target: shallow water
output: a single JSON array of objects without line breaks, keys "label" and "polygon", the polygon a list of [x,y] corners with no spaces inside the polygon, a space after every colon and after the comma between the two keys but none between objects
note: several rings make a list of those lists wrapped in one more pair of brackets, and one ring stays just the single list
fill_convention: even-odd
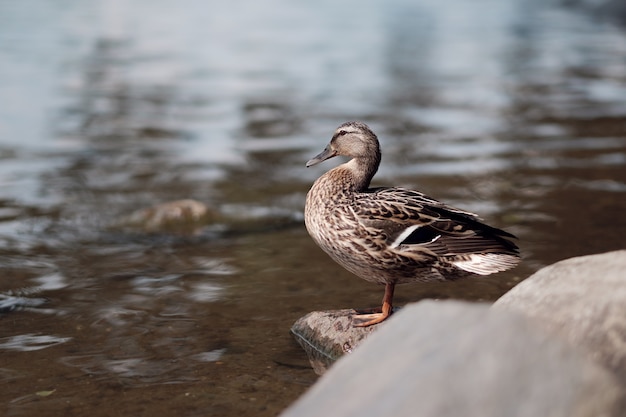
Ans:
[{"label": "shallow water", "polygon": [[[304,162],[323,149],[337,124],[355,118],[370,123],[381,139],[384,161],[375,183],[409,186],[479,214],[491,223],[519,235],[524,258],[522,266],[496,276],[447,284],[400,286],[395,299],[398,305],[428,297],[492,301],[538,268],[564,258],[624,248],[626,198],[626,38],[623,27],[590,13],[523,1],[435,2],[319,2],[308,4],[279,0],[222,5],[190,1],[122,2],[0,2],[0,277],[0,379],[7,382],[0,395],[6,416],[49,415],[276,415],[317,379],[287,331],[294,321],[310,310],[375,306],[383,291],[344,272],[313,245],[302,224],[303,197],[314,179],[337,162],[304,169]],[[116,227],[117,220],[137,209],[181,198],[202,200],[218,213],[215,222],[197,229],[155,233]]]}]

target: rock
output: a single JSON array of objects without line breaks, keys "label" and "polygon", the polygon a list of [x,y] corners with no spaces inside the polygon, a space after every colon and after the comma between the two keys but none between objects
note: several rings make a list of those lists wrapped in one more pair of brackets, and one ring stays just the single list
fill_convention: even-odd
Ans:
[{"label": "rock", "polygon": [[554,417],[619,416],[624,399],[621,387],[610,373],[590,361],[573,347],[537,328],[527,318],[511,312],[491,310],[487,305],[453,301],[423,301],[405,307],[382,325],[355,351],[343,357],[302,397],[283,413],[281,417],[334,416],[376,417],[387,416],[402,417],[439,416],[498,417],[502,416],[525,417],[548,416]]},{"label": "rock", "polygon": [[356,310],[346,309],[344,310],[322,311],[312,312],[297,320],[291,328],[291,332],[297,341],[307,354],[314,371],[321,376],[331,365],[345,353],[349,353],[379,326],[377,325],[364,328],[352,326],[352,317],[356,314]]},{"label": "rock", "polygon": [[601,254],[571,258],[543,268],[522,282],[500,298],[492,307],[499,312],[505,310],[516,311],[536,320],[538,325],[548,332],[558,334],[574,346],[580,346],[588,352],[589,356],[613,372],[626,384],[626,250]]},{"label": "rock", "polygon": [[190,199],[183,199],[159,204],[148,208],[144,208],[136,211],[119,222],[120,225],[140,228],[148,232],[167,231],[165,230],[179,229],[183,230],[192,229],[206,224],[216,217],[216,213],[203,203]]}]

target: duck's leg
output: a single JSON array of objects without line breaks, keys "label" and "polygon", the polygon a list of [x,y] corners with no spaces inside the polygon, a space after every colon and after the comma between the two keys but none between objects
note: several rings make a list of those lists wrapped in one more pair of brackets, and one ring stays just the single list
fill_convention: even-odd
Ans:
[{"label": "duck's leg", "polygon": [[[392,313],[392,303],[395,286],[395,283],[387,283],[385,286],[385,291],[383,299],[382,308],[382,312],[364,315],[361,315],[361,317],[357,317],[354,324],[355,327],[367,327],[381,322],[388,318]],[[361,321],[367,318],[364,316],[371,317],[371,319],[364,322]]]}]

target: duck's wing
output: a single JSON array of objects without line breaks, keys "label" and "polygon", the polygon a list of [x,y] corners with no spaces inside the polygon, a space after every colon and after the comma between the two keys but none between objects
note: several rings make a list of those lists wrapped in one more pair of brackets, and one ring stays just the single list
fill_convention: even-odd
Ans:
[{"label": "duck's wing", "polygon": [[357,195],[352,209],[359,223],[365,228],[378,231],[386,237],[386,245],[388,249],[405,253],[423,254],[428,251],[442,260],[468,272],[485,275],[511,268],[519,262],[519,250],[513,241],[516,237],[507,232],[484,224],[476,214],[450,206],[416,191],[400,188],[377,188]]}]

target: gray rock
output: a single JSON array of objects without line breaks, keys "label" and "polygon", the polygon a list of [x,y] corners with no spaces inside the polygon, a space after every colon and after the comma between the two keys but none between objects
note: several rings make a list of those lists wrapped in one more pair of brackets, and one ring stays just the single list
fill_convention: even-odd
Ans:
[{"label": "gray rock", "polygon": [[507,310],[516,311],[536,320],[537,324],[549,332],[558,334],[574,346],[579,346],[585,349],[590,357],[612,371],[626,384],[626,250],[574,258],[562,261],[544,268],[522,282],[502,297],[494,304],[493,309],[500,311]]},{"label": "gray rock", "polygon": [[526,417],[549,416],[553,417],[618,416],[623,399],[621,388],[612,375],[586,358],[573,347],[539,330],[527,319],[511,312],[490,310],[487,305],[450,301],[424,301],[405,307],[387,321],[351,354],[345,355],[302,397],[283,413],[282,417],[332,416],[379,417],[384,416],[405,417],[435,416]]}]

